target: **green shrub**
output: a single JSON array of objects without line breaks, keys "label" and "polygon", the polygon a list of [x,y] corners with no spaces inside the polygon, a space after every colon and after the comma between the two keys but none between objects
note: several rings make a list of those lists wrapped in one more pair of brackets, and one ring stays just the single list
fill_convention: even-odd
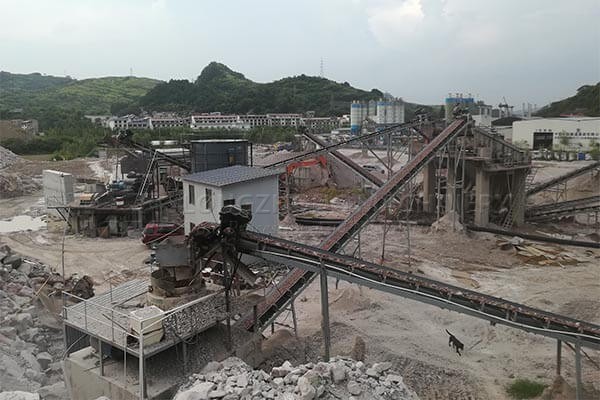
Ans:
[{"label": "green shrub", "polygon": [[512,398],[517,399],[529,399],[534,398],[540,395],[543,391],[546,386],[544,384],[527,379],[517,379],[511,384],[507,387],[506,391]]}]

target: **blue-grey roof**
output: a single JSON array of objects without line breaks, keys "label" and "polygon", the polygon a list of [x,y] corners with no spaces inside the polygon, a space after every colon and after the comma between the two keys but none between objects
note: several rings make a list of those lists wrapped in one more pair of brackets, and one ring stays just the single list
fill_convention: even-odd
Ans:
[{"label": "blue-grey roof", "polygon": [[183,176],[182,179],[186,181],[210,185],[219,187],[233,184],[272,176],[279,175],[281,171],[274,169],[269,169],[245,166],[239,165],[199,172]]}]

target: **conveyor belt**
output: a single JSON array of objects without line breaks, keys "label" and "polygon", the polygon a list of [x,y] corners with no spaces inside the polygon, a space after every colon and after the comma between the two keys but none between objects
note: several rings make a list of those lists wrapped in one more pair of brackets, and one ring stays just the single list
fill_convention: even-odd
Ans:
[{"label": "conveyor belt", "polygon": [[175,165],[188,171],[191,171],[191,164],[169,155],[150,147],[145,146],[137,142],[129,140],[126,144],[134,148],[151,155],[154,156],[154,153],[156,153],[156,159],[162,159],[173,165]]},{"label": "conveyor belt", "polygon": [[600,195],[596,195],[585,198],[542,205],[530,207],[526,210],[525,217],[528,221],[536,221],[553,218],[561,216],[571,215],[588,212],[596,211],[600,210]]},{"label": "conveyor belt", "polygon": [[[376,176],[372,174],[362,167],[353,161],[348,157],[335,150],[330,150],[329,154],[336,159],[346,166],[354,171],[359,175],[372,184],[377,187],[382,186],[383,180]],[[327,146],[324,142],[315,135],[308,133],[304,133],[305,136],[314,143],[322,147]]]},{"label": "conveyor belt", "polygon": [[526,233],[527,232],[509,230],[494,228],[487,226],[481,226],[469,224],[466,226],[468,230],[479,232],[486,232],[509,237],[515,237],[515,236],[535,241],[580,247],[591,248],[596,248],[600,249],[600,242],[575,240],[565,239],[549,236],[538,235]]},{"label": "conveyor belt", "polygon": [[545,190],[578,176],[597,168],[600,168],[600,161],[588,165],[555,178],[552,179],[546,182],[541,183],[533,187],[526,192],[527,196],[530,196]]},{"label": "conveyor belt", "polygon": [[[319,140],[321,148],[295,156],[281,161],[264,166],[264,168],[270,168],[279,167],[287,164],[316,156],[323,153],[328,153],[339,148],[357,141],[362,141],[371,139],[381,135],[413,128],[421,124],[423,122],[409,122],[391,126],[384,129],[368,133],[361,136],[354,137],[348,140],[333,144],[328,145]],[[314,137],[314,135],[307,135],[307,137]]]},{"label": "conveyor belt", "polygon": [[[453,122],[433,140],[403,168],[398,172],[367,200],[322,243],[321,247],[326,250],[335,252],[339,251],[345,243],[349,239],[368,222],[371,217],[407,183],[432,159],[441,148],[466,128],[467,122],[461,119]],[[258,313],[259,325],[264,327],[274,320],[285,308],[314,278],[316,274],[310,271],[305,271],[299,268],[294,268],[281,281],[278,286],[269,291],[264,301],[258,305]],[[253,315],[244,317],[242,322],[247,330],[254,330],[254,325]]]},{"label": "conveyor belt", "polygon": [[417,175],[420,170],[432,159],[441,148],[453,139],[467,127],[467,121],[460,119],[453,122],[436,137],[399,171],[368,199],[339,226],[325,241],[321,246],[325,249],[336,252],[366,224],[387,202],[413,178]]},{"label": "conveyor belt", "polygon": [[[326,269],[328,275],[433,305],[493,322],[573,343],[579,340],[582,346],[600,349],[600,326],[568,317],[548,312],[510,301],[412,274],[398,271],[390,268],[350,257],[337,254],[323,249],[305,245],[253,232],[244,232],[238,248],[242,252],[261,257],[271,262],[279,262],[305,269],[307,274],[317,275],[322,268]],[[286,287],[284,282],[275,293],[271,292],[267,301],[275,301],[278,294],[288,292],[292,287]],[[267,321],[260,316],[260,322]]]}]

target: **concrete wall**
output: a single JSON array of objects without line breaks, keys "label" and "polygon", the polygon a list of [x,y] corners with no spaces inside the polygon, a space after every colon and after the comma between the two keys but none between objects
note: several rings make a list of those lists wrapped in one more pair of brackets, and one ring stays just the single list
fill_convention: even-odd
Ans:
[{"label": "concrete wall", "polygon": [[[278,198],[278,176],[272,176],[220,187],[188,182],[184,182],[184,221],[186,235],[190,230],[190,223],[197,224],[201,222],[219,222],[219,213],[224,204],[224,201],[234,199],[237,206],[251,205],[252,215],[252,221],[248,228],[250,230],[270,234],[276,234],[278,230],[279,215]],[[206,189],[212,189],[212,208],[207,210],[205,193]],[[189,185],[193,185],[195,192],[195,201],[193,205],[189,203]]]},{"label": "concrete wall", "polygon": [[46,207],[51,207],[64,206],[70,203],[74,200],[74,195],[73,188],[75,180],[72,174],[51,170],[43,170],[43,182],[44,196]]},{"label": "concrete wall", "polygon": [[[140,398],[134,394],[137,390],[138,384],[131,384],[123,388],[123,383],[111,378],[100,376],[100,368],[96,365],[97,357],[92,356],[93,350],[90,346],[71,354],[64,361],[63,367],[64,371],[65,382],[72,400],[82,400],[95,399],[101,396],[105,396],[112,400],[135,400]],[[131,374],[131,381],[135,380],[135,375]]]},{"label": "concrete wall", "polygon": [[600,118],[541,118],[514,122],[512,132],[512,143],[525,142],[530,150],[533,146],[535,132],[550,132],[554,134],[553,142],[553,146],[562,146],[560,142],[562,134],[568,138],[569,143],[564,150],[576,151],[581,150],[585,151],[589,150],[591,141],[600,142]]}]

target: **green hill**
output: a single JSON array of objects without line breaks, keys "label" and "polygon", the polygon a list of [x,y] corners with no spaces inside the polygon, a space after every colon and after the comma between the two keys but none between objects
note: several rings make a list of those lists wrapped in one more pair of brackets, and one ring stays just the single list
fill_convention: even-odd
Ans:
[{"label": "green hill", "polygon": [[74,81],[68,77],[45,76],[39,73],[23,74],[14,74],[0,70],[0,109],[9,109],[22,107],[28,102],[31,97],[40,92],[45,90],[49,90],[67,85]]},{"label": "green hill", "polygon": [[218,111],[225,113],[260,113],[277,112],[302,112],[313,110],[319,115],[337,115],[349,113],[349,105],[352,100],[364,100],[377,99],[383,96],[382,92],[376,89],[365,91],[351,87],[347,82],[340,83],[324,78],[303,75],[281,79],[270,83],[256,83],[246,78],[243,74],[233,71],[223,64],[211,62],[201,73],[194,83],[184,80],[174,80],[159,84],[139,100],[139,105],[146,110],[170,110],[203,112]]},{"label": "green hill", "polygon": [[15,108],[23,108],[26,115],[35,115],[41,110],[58,108],[66,110],[78,111],[88,114],[109,114],[112,106],[117,104],[124,105],[129,105],[134,103],[160,82],[154,79],[133,77],[107,77],[78,80],[66,77],[45,76],[37,73],[31,74],[13,74],[6,72],[0,72],[0,110],[11,110]]},{"label": "green hill", "polygon": [[566,99],[554,102],[549,105],[544,107],[535,114],[542,117],[557,117],[563,115],[578,114],[582,114],[586,116],[600,116],[600,82],[594,85],[585,85],[577,89],[577,94]]}]

